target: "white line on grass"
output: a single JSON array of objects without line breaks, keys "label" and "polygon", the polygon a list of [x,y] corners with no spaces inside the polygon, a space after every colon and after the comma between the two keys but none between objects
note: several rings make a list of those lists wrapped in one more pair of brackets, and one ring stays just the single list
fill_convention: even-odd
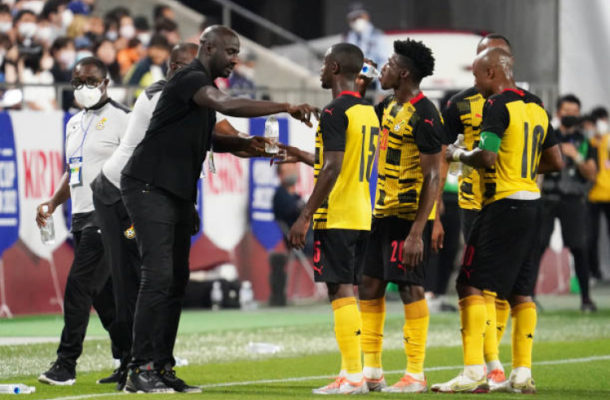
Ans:
[{"label": "white line on grass", "polygon": [[[223,387],[227,387],[244,386],[262,384],[279,383],[309,381],[323,379],[331,379],[336,375],[320,375],[318,376],[294,377],[290,378],[258,380],[249,381],[231,382],[201,385],[199,386],[203,389]],[[545,365],[556,365],[578,363],[584,363],[588,362],[610,360],[610,355],[601,355],[597,356],[557,360],[553,360],[533,362],[534,365],[542,366]],[[43,400],[79,400],[83,399],[123,395],[126,393],[118,392],[106,393],[79,395],[51,398]],[[425,368],[426,371],[437,371],[459,369],[463,368],[462,364],[453,366],[441,366]],[[398,370],[384,371],[388,374],[395,374],[404,372],[404,369]]]}]

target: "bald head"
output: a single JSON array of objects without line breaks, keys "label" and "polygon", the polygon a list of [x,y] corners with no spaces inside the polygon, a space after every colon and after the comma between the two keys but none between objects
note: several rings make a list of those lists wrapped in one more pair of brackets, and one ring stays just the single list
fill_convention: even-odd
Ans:
[{"label": "bald head", "polygon": [[196,56],[198,48],[197,44],[189,43],[181,43],[176,45],[175,45],[171,51],[169,61],[168,60],[169,66],[167,74],[167,78],[170,79],[174,75],[176,71],[185,66],[191,63]]},{"label": "bald head", "polygon": [[511,54],[502,48],[495,47],[485,50],[476,57],[473,66],[473,73],[475,77],[475,86],[484,97],[488,97],[493,94],[505,88],[514,86],[513,71],[513,58]]},{"label": "bald head", "polygon": [[510,43],[506,37],[502,35],[493,33],[487,35],[480,40],[477,47],[477,54],[479,54],[486,50],[490,48],[501,48],[510,54],[512,54],[512,47]]},{"label": "bald head", "polygon": [[200,38],[200,43],[197,57],[209,73],[213,79],[220,77],[226,78],[230,75],[238,60],[237,57],[240,49],[240,45],[238,35],[231,29],[225,26],[219,25],[213,25],[204,30]]}]

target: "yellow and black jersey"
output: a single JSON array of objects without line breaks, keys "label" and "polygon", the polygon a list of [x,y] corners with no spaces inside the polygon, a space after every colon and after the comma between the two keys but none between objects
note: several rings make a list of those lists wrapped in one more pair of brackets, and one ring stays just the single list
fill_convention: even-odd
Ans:
[{"label": "yellow and black jersey", "polygon": [[317,131],[316,138],[314,173],[315,182],[323,165],[325,151],[344,151],[344,156],[340,173],[332,190],[328,197],[314,215],[314,229],[335,229],[370,230],[371,224],[371,203],[369,187],[369,182],[375,158],[377,141],[380,128],[375,109],[355,92],[343,92],[323,109]]},{"label": "yellow and black jersey", "polygon": [[543,150],[557,144],[557,140],[550,125],[549,118],[539,98],[526,91],[515,89],[507,89],[501,93],[490,97],[485,103],[483,111],[483,117],[481,133],[490,132],[496,135],[500,140],[500,144],[495,165],[491,168],[478,170],[481,176],[481,188],[483,195],[483,206],[512,195],[518,192],[540,192],[536,182],[539,161]]},{"label": "yellow and black jersey", "polygon": [[[442,145],[446,140],[441,115],[431,101],[421,93],[403,105],[392,98],[383,103],[384,107],[381,122],[382,130],[379,147],[378,176],[374,216],[379,218],[392,216],[396,216],[408,220],[414,220],[419,204],[419,200],[423,179],[420,161],[420,153],[429,154],[435,154],[441,151]],[[434,208],[429,218],[434,220],[435,212]]]},{"label": "yellow and black jersey", "polygon": [[595,182],[589,193],[589,202],[610,202],[610,134],[604,134],[601,138],[597,138],[591,141],[591,146],[596,149],[596,160],[598,171]]},{"label": "yellow and black jersey", "polygon": [[[451,97],[443,114],[444,123],[447,133],[449,143],[455,142],[458,134],[464,134],[464,146],[468,150],[478,147],[480,136],[480,131],[485,100],[481,94],[473,87],[462,91]],[[480,210],[482,206],[482,194],[480,190],[480,177],[477,170],[473,170],[469,175],[461,174],[458,180],[458,203],[460,208],[471,210]]]}]

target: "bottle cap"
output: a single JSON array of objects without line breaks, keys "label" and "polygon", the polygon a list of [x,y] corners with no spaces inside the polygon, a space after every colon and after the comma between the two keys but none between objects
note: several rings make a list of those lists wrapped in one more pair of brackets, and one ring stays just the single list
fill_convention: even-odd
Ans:
[{"label": "bottle cap", "polygon": [[43,205],[42,208],[42,212],[47,213],[48,213],[49,210],[48,205]]}]

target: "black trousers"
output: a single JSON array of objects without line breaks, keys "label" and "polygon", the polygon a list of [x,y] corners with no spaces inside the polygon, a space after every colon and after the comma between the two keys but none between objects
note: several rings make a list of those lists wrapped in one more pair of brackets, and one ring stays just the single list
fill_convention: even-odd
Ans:
[{"label": "black trousers", "polygon": [[538,251],[536,255],[536,261],[539,265],[541,259],[549,243],[553,231],[555,218],[559,219],[561,226],[563,243],[569,249],[574,259],[574,266],[581,293],[581,298],[584,302],[589,300],[589,272],[588,247],[586,238],[587,232],[587,205],[584,196],[563,196],[560,200],[543,198],[542,205],[542,223],[540,229],[540,241]]},{"label": "black trousers", "polygon": [[[136,304],[140,281],[140,267],[141,263],[136,241],[131,229],[131,221],[119,194],[119,200],[111,204],[106,201],[94,191],[93,196],[93,201],[102,231],[102,237],[106,254],[106,259],[112,278],[112,282],[116,317],[115,324],[120,333],[120,343],[115,343],[121,353],[119,358],[125,363],[129,360],[131,354],[133,323]],[[150,346],[150,340],[144,340]]]},{"label": "black trousers", "polygon": [[[123,200],[135,228],[139,251],[142,259],[141,280],[136,306],[132,354],[132,366],[140,366],[153,361],[155,368],[162,368],[168,364],[175,365],[173,353],[185,290],[189,277],[189,268],[188,261],[190,249],[190,238],[193,226],[193,203],[176,197],[168,192],[124,175],[121,181]],[[152,336],[152,346],[147,346],[145,338]]]},{"label": "black trousers", "polygon": [[460,230],[460,215],[457,194],[453,193],[443,193],[443,200],[445,207],[445,212],[441,217],[441,221],[445,234],[443,244],[443,248],[437,253],[431,253],[431,255],[425,279],[425,285],[426,291],[431,291],[436,295],[445,295],[451,274],[455,266],[456,255],[459,250]]},{"label": "black trousers", "polygon": [[89,320],[91,306],[96,310],[104,328],[109,332],[113,345],[113,356],[118,358],[123,350],[121,350],[121,330],[115,323],[115,307],[109,268],[104,259],[104,248],[98,227],[89,227],[74,233],[74,259],[68,276],[64,296],[64,323],[59,346],[57,350],[58,360],[74,369],[78,358],[82,354],[84,340]]},{"label": "black trousers", "polygon": [[589,226],[587,238],[589,259],[590,263],[590,269],[591,275],[597,279],[602,279],[599,257],[599,247],[600,225],[600,221],[603,213],[606,219],[606,224],[610,238],[610,202],[601,202],[597,203],[589,202],[588,204],[589,216],[588,220]]}]

